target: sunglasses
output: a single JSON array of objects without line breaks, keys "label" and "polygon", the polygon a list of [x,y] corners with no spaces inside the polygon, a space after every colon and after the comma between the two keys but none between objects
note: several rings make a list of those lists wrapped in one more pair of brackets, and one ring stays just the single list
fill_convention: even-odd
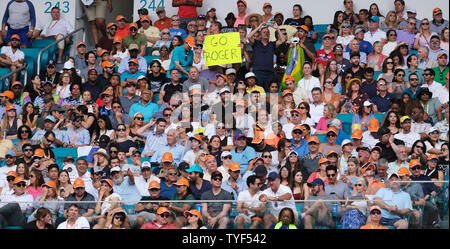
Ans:
[{"label": "sunglasses", "polygon": [[168,32],[162,32],[163,36],[165,34],[171,34]]},{"label": "sunglasses", "polygon": [[267,156],[263,156],[263,158],[272,158],[272,156],[270,155],[265,155]]},{"label": "sunglasses", "polygon": [[190,213],[186,216],[189,217],[198,217],[195,215]]},{"label": "sunglasses", "polygon": [[336,134],[332,133],[330,133],[326,135],[328,136],[326,137],[336,137]]},{"label": "sunglasses", "polygon": [[13,157],[9,155],[4,157],[7,159],[12,159]]},{"label": "sunglasses", "polygon": [[144,120],[144,118],[142,117],[135,117],[135,119],[140,120]]},{"label": "sunglasses", "polygon": [[217,181],[222,181],[222,178],[212,178],[212,180]]},{"label": "sunglasses", "polygon": [[419,81],[419,79],[417,78],[411,78],[410,81]]},{"label": "sunglasses", "polygon": [[8,177],[7,180],[9,182],[14,180],[16,178],[14,177]]},{"label": "sunglasses", "polygon": [[127,84],[126,87],[136,87],[136,85],[134,84]]},{"label": "sunglasses", "polygon": [[75,188],[75,190],[83,190],[85,188],[83,187],[79,187]]},{"label": "sunglasses", "polygon": [[360,187],[364,185],[362,184],[355,184],[355,186],[356,186]]},{"label": "sunglasses", "polygon": [[170,216],[170,214],[160,214],[159,216],[162,218],[169,218]]},{"label": "sunglasses", "polygon": [[114,219],[121,220],[119,221],[123,221],[126,219],[124,217],[120,216],[114,216]]},{"label": "sunglasses", "polygon": [[294,131],[293,133],[297,135],[301,135],[303,133],[300,131]]},{"label": "sunglasses", "polygon": [[424,73],[423,76],[430,76],[432,75],[428,73]]},{"label": "sunglasses", "polygon": [[397,74],[397,76],[404,77],[406,75],[404,74]]},{"label": "sunglasses", "polygon": [[381,212],[378,210],[374,210],[369,213],[372,215],[381,215]]},{"label": "sunglasses", "polygon": [[414,167],[413,167],[410,169],[414,171],[415,170],[420,170],[420,166],[416,166]]},{"label": "sunglasses", "polygon": [[27,130],[24,130],[20,131],[20,133],[29,133],[29,131]]},{"label": "sunglasses", "polygon": [[15,185],[18,187],[26,187],[26,184],[24,183],[20,183]]},{"label": "sunglasses", "polygon": [[221,158],[226,159],[227,159],[231,160],[232,158],[232,156],[226,156]]},{"label": "sunglasses", "polygon": [[350,28],[350,26],[348,25],[343,25],[342,28]]},{"label": "sunglasses", "polygon": [[166,117],[170,117],[172,115],[170,114],[165,114],[162,116]]},{"label": "sunglasses", "polygon": [[327,174],[327,177],[332,177],[336,176],[336,174]]},{"label": "sunglasses", "polygon": [[122,129],[117,129],[117,131],[125,131],[127,129],[124,128],[120,128]]},{"label": "sunglasses", "polygon": [[118,153],[118,151],[114,150],[110,150],[110,153]]},{"label": "sunglasses", "polygon": [[429,23],[422,23],[422,25],[429,25]]},{"label": "sunglasses", "polygon": [[391,61],[389,61],[385,64],[393,64],[393,62]]},{"label": "sunglasses", "polygon": [[177,173],[168,173],[168,175],[177,175]]},{"label": "sunglasses", "polygon": [[130,31],[137,31],[137,29],[135,28],[130,28]]}]

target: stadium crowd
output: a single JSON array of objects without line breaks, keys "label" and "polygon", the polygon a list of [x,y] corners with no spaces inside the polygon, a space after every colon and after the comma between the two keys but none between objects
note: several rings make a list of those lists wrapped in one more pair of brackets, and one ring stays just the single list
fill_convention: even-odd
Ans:
[{"label": "stadium crowd", "polygon": [[[363,229],[408,228],[437,228],[440,221],[449,163],[449,69],[448,62],[449,27],[439,7],[422,20],[416,18],[418,10],[401,0],[392,1],[392,11],[381,13],[376,3],[359,10],[354,9],[353,0],[345,0],[324,33],[316,31],[312,16],[304,16],[301,4],[293,4],[292,15],[273,11],[271,2],[263,4],[260,13],[247,13],[247,1],[235,1],[236,12],[227,14],[225,20],[218,20],[215,7],[199,14],[196,9],[204,4],[204,0],[173,0],[171,5],[178,8],[178,13],[167,13],[163,6],[156,8],[158,20],[151,20],[146,9],[138,9],[139,21],[130,23],[122,14],[106,25],[105,13],[112,8],[112,1],[96,1],[85,7],[96,48],[90,50],[84,41],[75,42],[76,53],[67,59],[63,55],[72,38],[68,37],[57,44],[58,58],[48,62],[44,70],[22,81],[19,73],[13,75],[9,90],[0,93],[0,160],[0,228],[16,226],[33,229],[172,229],[253,228],[282,229],[334,227]],[[52,22],[37,25],[33,4],[28,0],[10,0],[2,21],[0,66],[15,70],[24,64],[23,49],[37,39],[56,39],[74,30],[62,17],[58,7],[51,8]],[[205,36],[239,31],[242,63],[206,67],[203,51]],[[77,150],[77,156],[60,157],[60,152]],[[343,117],[350,117],[351,129],[345,129]],[[64,64],[61,73],[56,70],[57,64]]]}]

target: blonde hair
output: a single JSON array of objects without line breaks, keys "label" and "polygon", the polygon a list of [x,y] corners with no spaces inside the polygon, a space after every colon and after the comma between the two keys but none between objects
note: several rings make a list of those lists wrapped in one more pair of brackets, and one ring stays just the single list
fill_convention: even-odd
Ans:
[{"label": "blonde hair", "polygon": [[353,34],[352,26],[349,21],[345,20],[347,21],[343,21],[339,27],[339,36],[342,36],[343,34],[343,30],[342,26],[346,25],[349,26],[350,26],[350,35],[354,35]]},{"label": "blonde hair", "polygon": [[[398,26],[399,22],[399,21],[395,12],[396,11],[389,11],[386,16],[385,21],[385,23],[388,27],[390,23],[393,27],[394,27]],[[395,18],[395,20],[392,24],[389,20],[390,15],[393,15]]]}]

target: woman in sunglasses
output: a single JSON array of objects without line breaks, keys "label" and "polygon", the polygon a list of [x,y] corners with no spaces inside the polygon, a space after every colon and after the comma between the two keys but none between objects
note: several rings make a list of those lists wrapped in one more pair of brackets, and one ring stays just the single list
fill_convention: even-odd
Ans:
[{"label": "woman in sunglasses", "polygon": [[115,131],[115,141],[118,145],[121,150],[126,152],[126,155],[129,156],[131,155],[132,148],[136,148],[136,146],[134,142],[128,137],[126,132],[127,130],[126,126],[122,124],[120,124]]},{"label": "woman in sunglasses", "polygon": [[207,229],[203,224],[202,220],[202,216],[200,212],[198,210],[194,209],[193,209],[189,211],[185,211],[185,213],[184,214],[187,219],[188,223],[188,225],[184,227],[181,228],[184,229]]},{"label": "woman in sunglasses", "polygon": [[[130,125],[128,131],[128,136],[131,137],[135,144],[138,148],[144,148],[145,146],[145,141],[146,141],[143,136],[139,135],[139,134],[138,130],[142,128],[144,125],[144,117],[142,113],[138,112],[132,116]],[[113,106],[114,109],[117,105],[121,108],[119,104],[117,103],[116,102]]]},{"label": "woman in sunglasses", "polygon": [[390,229],[382,225],[380,225],[381,215],[381,208],[378,206],[373,206],[370,208],[369,219],[366,225],[360,227],[360,229]]},{"label": "woman in sunglasses", "polygon": [[23,151],[22,149],[23,145],[27,144],[31,144],[32,131],[31,130],[28,126],[24,125],[21,125],[17,130],[17,134],[19,141],[18,141],[13,144],[14,148],[12,149],[15,151],[16,155],[17,158],[23,156]]},{"label": "woman in sunglasses", "polygon": [[336,43],[341,44],[345,47],[350,43],[350,41],[354,39],[354,35],[353,34],[351,25],[349,21],[343,21],[339,29],[339,35],[336,40]]},{"label": "woman in sunglasses", "polygon": [[108,215],[105,224],[103,228],[106,229],[130,229],[128,218],[126,213],[123,209],[119,207],[108,213]]},{"label": "woman in sunglasses", "polygon": [[18,139],[18,134],[17,136],[18,131],[17,127],[19,127],[23,125],[22,120],[18,117],[16,109],[17,108],[13,105],[9,105],[5,107],[5,113],[1,122],[1,125],[2,131],[6,131],[6,139]]},{"label": "woman in sunglasses", "polygon": [[419,46],[425,46],[429,48],[430,50],[430,41],[431,37],[438,34],[430,30],[430,22],[428,18],[423,18],[420,24],[420,29],[419,27],[420,32],[416,34],[413,48],[417,50],[421,47]]},{"label": "woman in sunglasses", "polygon": [[435,128],[433,127],[427,132],[428,136],[428,137],[424,142],[427,149],[426,152],[427,156],[430,153],[440,155],[441,153],[441,148],[442,142],[439,141],[439,131]]},{"label": "woman in sunglasses", "polygon": [[419,159],[421,164],[424,165],[426,165],[427,161],[426,150],[427,152],[427,147],[423,141],[421,140],[417,140],[413,145],[411,151],[409,155],[409,159]]},{"label": "woman in sunglasses", "polygon": [[41,171],[35,168],[32,168],[30,171],[30,182],[27,188],[27,193],[32,195],[34,200],[35,199],[41,195],[43,187],[44,181],[43,175],[42,175]]},{"label": "woman in sunglasses", "polygon": [[397,39],[397,34],[396,30],[392,29],[391,29],[386,32],[386,36],[387,43],[382,46],[382,54],[388,57],[392,51],[396,48],[398,44]]}]

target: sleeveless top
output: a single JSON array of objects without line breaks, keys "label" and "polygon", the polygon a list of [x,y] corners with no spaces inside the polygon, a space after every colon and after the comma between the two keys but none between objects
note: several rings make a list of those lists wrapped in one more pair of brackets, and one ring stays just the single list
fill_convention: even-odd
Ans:
[{"label": "sleeveless top", "polygon": [[6,134],[6,136],[16,135],[17,133],[17,122],[18,118],[15,118],[12,125],[9,129]]}]

